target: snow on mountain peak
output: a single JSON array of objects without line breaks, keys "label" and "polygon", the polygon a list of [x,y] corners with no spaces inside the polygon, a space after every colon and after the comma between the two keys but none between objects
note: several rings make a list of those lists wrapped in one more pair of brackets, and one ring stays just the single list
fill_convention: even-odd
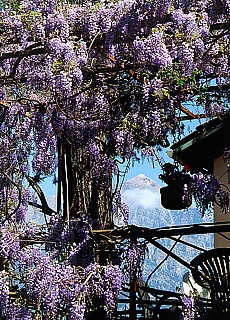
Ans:
[{"label": "snow on mountain peak", "polygon": [[138,175],[129,180],[125,182],[124,183],[122,189],[123,191],[137,188],[146,189],[151,189],[156,192],[159,190],[160,186],[159,184],[144,174],[138,174]]}]

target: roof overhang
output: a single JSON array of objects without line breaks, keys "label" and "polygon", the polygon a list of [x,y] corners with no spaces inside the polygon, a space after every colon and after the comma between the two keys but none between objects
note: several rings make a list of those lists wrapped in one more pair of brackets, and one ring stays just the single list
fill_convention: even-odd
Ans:
[{"label": "roof overhang", "polygon": [[206,171],[213,172],[213,168],[214,160],[222,155],[225,149],[230,149],[230,113],[221,117],[216,118],[204,124],[197,127],[195,131],[178,142],[171,146],[173,153],[172,157],[180,163],[184,165],[188,165],[193,172]]}]

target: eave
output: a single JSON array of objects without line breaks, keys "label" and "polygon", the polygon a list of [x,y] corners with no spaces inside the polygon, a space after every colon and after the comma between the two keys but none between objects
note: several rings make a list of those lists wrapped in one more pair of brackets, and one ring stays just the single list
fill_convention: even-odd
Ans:
[{"label": "eave", "polygon": [[213,168],[214,160],[222,155],[225,149],[230,149],[230,115],[229,113],[221,117],[216,118],[204,124],[197,127],[195,131],[173,145],[170,147],[173,151],[172,157],[180,163],[184,165],[188,165],[191,171],[194,172],[204,171],[213,172]]}]

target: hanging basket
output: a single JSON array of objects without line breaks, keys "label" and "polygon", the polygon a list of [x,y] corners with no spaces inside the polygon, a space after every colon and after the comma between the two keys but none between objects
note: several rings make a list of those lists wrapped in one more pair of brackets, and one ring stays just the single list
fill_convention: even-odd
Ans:
[{"label": "hanging basket", "polygon": [[191,206],[192,202],[192,201],[191,197],[186,197],[186,199],[184,199],[184,188],[185,184],[180,182],[174,181],[167,186],[160,189],[161,197],[161,203],[164,208],[171,210],[180,210],[185,209]]}]

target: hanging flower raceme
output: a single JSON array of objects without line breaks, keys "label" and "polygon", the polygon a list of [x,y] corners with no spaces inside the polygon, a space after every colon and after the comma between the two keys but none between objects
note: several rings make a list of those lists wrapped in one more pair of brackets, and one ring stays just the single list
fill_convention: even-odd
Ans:
[{"label": "hanging flower raceme", "polygon": [[[0,258],[4,260],[5,259],[9,259],[9,260],[18,258],[17,257],[20,249],[20,241],[18,232],[12,227],[10,226],[6,227],[1,227],[0,230]],[[4,268],[4,265],[1,265],[1,268]]]},{"label": "hanging flower raceme", "polygon": [[183,304],[183,309],[182,316],[181,320],[194,320],[196,315],[195,304],[194,298],[191,296],[184,296],[182,300]]},{"label": "hanging flower raceme", "polygon": [[189,186],[189,191],[193,196],[195,200],[197,206],[201,213],[205,215],[205,212],[210,212],[213,208],[215,203],[219,205],[223,212],[227,213],[229,209],[229,196],[227,192],[223,189],[221,183],[217,180],[215,176],[211,174],[205,174],[200,172],[193,175],[191,178]]},{"label": "hanging flower raceme", "polygon": [[127,241],[119,247],[119,251],[121,264],[121,268],[123,272],[124,277],[125,279],[125,276],[128,280],[130,276],[130,274],[135,275],[136,275],[140,278],[142,278],[142,269],[145,257],[145,254],[147,249],[146,244],[145,242],[128,240],[130,241]]},{"label": "hanging flower raceme", "polygon": [[6,315],[6,311],[9,303],[9,285],[10,287],[9,275],[4,271],[0,271],[0,307],[1,311],[2,309],[2,314],[5,315]]}]

